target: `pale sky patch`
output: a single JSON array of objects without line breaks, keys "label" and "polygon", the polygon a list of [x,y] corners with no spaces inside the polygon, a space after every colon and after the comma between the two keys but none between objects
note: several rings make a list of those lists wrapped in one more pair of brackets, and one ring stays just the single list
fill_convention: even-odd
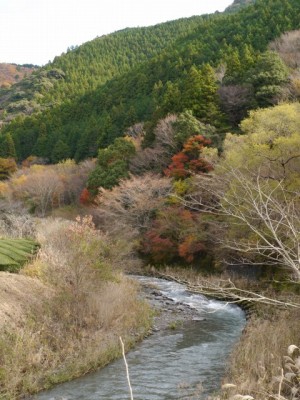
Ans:
[{"label": "pale sky patch", "polygon": [[22,64],[26,63],[41,65],[45,64],[56,56],[66,51],[69,46],[79,45],[96,37],[129,27],[148,26],[184,17],[224,10],[233,0],[139,0],[125,1],[121,0],[0,0],[0,62],[8,62]]}]

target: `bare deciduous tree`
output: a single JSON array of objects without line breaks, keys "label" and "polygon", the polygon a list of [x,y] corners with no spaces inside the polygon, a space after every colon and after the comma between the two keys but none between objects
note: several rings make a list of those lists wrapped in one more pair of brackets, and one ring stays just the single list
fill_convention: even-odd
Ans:
[{"label": "bare deciduous tree", "polygon": [[253,90],[250,86],[236,85],[228,85],[226,86],[221,86],[218,91],[220,98],[221,102],[221,106],[224,111],[228,116],[229,119],[232,123],[237,125],[246,115],[248,109],[253,99]]},{"label": "bare deciduous tree", "polygon": [[173,114],[171,114],[159,121],[154,133],[155,133],[156,141],[157,145],[162,147],[171,149],[174,153],[177,149],[177,144],[174,138],[175,131],[174,126],[174,124],[177,120],[177,116]]},{"label": "bare deciduous tree", "polygon": [[293,31],[287,32],[283,34],[278,38],[271,42],[269,46],[270,49],[277,52],[283,60],[290,68],[295,69],[300,66],[300,30],[295,30]]},{"label": "bare deciduous tree", "polygon": [[135,174],[140,174],[150,170],[155,171],[160,171],[167,167],[170,164],[172,155],[176,152],[178,145],[176,142],[174,137],[175,133],[174,124],[177,120],[177,116],[172,114],[159,121],[155,129],[155,140],[152,147],[146,148],[137,152],[136,156],[131,159],[130,164],[130,171]]},{"label": "bare deciduous tree", "polygon": [[143,150],[139,151],[136,156],[131,159],[129,168],[130,168],[131,173],[136,174],[141,174],[145,173],[150,170],[152,171],[156,170],[159,171],[164,168],[168,167],[168,161],[172,158],[170,157],[167,158],[167,163],[165,160],[165,150],[161,147],[148,147]]},{"label": "bare deciduous tree", "polygon": [[23,183],[22,188],[26,193],[28,197],[38,209],[43,218],[46,214],[47,210],[52,206],[55,201],[59,201],[60,195],[63,189],[62,183],[57,174],[52,170],[46,170],[42,173],[38,173],[32,174],[28,180]]},{"label": "bare deciduous tree", "polygon": [[119,185],[115,187],[111,190],[101,189],[98,199],[98,204],[97,213],[109,231],[115,230],[120,232],[121,231],[132,229],[138,232],[149,227],[154,212],[159,206],[163,200],[171,192],[171,182],[169,178],[163,177],[149,173],[142,176],[131,176],[131,180],[122,180]]},{"label": "bare deciduous tree", "polygon": [[95,160],[86,160],[81,163],[77,165],[73,160],[67,160],[63,162],[47,168],[53,169],[57,174],[61,181],[63,186],[63,190],[61,191],[60,200],[63,204],[69,204],[75,202],[79,200],[80,194],[86,185],[87,179],[90,173],[95,167],[96,163]]},{"label": "bare deciduous tree", "polygon": [[290,300],[278,299],[266,296],[262,293],[258,293],[250,290],[246,290],[238,287],[229,279],[221,279],[218,277],[209,277],[207,279],[200,275],[196,277],[193,276],[193,281],[190,279],[183,279],[180,275],[177,276],[176,272],[171,270],[167,273],[156,271],[156,275],[158,275],[165,279],[171,280],[179,283],[185,285],[189,291],[222,300],[226,302],[223,306],[224,307],[228,304],[256,304],[256,303],[269,305],[277,307],[296,309],[300,309],[300,304]]},{"label": "bare deciduous tree", "polygon": [[281,100],[285,101],[289,99],[297,100],[300,96],[300,74],[299,70],[300,64],[300,30],[285,32],[281,36],[270,43],[269,48],[274,51],[278,53],[281,58],[290,69],[290,77],[288,85],[284,89],[282,95]]},{"label": "bare deciduous tree", "polygon": [[[239,258],[239,263],[244,262],[248,264],[279,266],[288,270],[291,275],[298,281],[300,280],[300,210],[299,191],[289,191],[284,185],[282,181],[264,180],[258,174],[255,180],[235,168],[227,171],[221,176],[206,176],[196,177],[198,190],[184,202],[187,206],[201,210],[205,212],[217,214],[225,217],[227,230],[222,239],[222,244],[227,248],[243,256]],[[227,231],[230,226],[231,234]]]},{"label": "bare deciduous tree", "polygon": [[79,201],[80,195],[86,184],[87,177],[95,166],[95,161],[91,160],[87,160],[77,166],[73,160],[67,160],[63,162],[55,165],[34,165],[29,168],[24,168],[17,171],[6,184],[1,193],[8,207],[8,204],[13,212],[13,208],[20,208],[22,204],[28,206],[39,215],[45,216],[46,212],[55,207]]}]

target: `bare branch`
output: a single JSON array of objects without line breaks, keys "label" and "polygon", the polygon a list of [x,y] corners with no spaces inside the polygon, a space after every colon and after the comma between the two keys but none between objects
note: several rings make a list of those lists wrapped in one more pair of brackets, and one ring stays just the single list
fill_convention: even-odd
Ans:
[{"label": "bare branch", "polygon": [[229,304],[235,304],[248,303],[253,304],[257,303],[275,306],[278,307],[300,309],[300,304],[286,301],[283,301],[265,296],[262,294],[251,291],[238,288],[230,279],[226,280],[221,280],[219,279],[215,281],[202,279],[197,281],[194,285],[190,282],[179,278],[174,275],[167,274],[156,272],[160,277],[174,281],[181,284],[184,284],[189,291],[222,300]]},{"label": "bare branch", "polygon": [[223,247],[240,253],[247,254],[251,262],[257,265],[261,264],[279,266],[288,270],[296,279],[300,281],[300,213],[299,192],[291,192],[286,189],[283,181],[275,181],[261,178],[259,173],[254,178],[236,169],[229,169],[220,175],[212,175],[195,176],[195,189],[192,195],[185,197],[182,201],[186,207],[203,212],[217,215],[225,218],[224,223],[233,228],[236,226],[240,230],[232,235],[226,235],[221,239]]},{"label": "bare branch", "polygon": [[157,209],[163,200],[171,192],[171,182],[169,178],[149,173],[142,176],[133,176],[128,180],[122,180],[119,185],[111,190],[101,189],[100,193],[97,199],[98,204],[97,209],[97,214],[102,220],[105,228],[111,232],[112,230],[121,231],[132,229],[136,231],[137,233],[148,228],[151,222],[153,216],[153,212]]}]

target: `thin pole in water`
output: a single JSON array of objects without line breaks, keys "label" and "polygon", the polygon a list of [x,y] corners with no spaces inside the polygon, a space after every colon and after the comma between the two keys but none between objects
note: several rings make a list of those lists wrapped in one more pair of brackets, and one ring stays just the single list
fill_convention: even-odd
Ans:
[{"label": "thin pole in water", "polygon": [[125,365],[126,370],[127,380],[129,388],[130,394],[130,400],[134,400],[133,397],[132,387],[131,386],[129,372],[128,366],[125,354],[125,349],[124,344],[121,337],[119,337],[121,344],[122,349],[122,353]]}]

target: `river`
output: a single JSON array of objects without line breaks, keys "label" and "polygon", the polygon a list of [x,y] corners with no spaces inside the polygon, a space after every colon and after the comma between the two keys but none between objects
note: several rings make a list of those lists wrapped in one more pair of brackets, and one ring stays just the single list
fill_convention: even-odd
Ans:
[{"label": "river", "polygon": [[[185,304],[194,309],[196,317],[172,329],[155,332],[127,354],[127,358],[134,399],[140,400],[203,399],[219,389],[225,372],[226,362],[245,325],[245,315],[239,307],[208,299],[203,296],[186,291],[184,286],[177,283],[156,278],[136,277],[141,283],[154,285],[165,296],[176,303]],[[33,399],[46,400],[97,400],[101,399],[112,400],[130,399],[124,363],[121,358],[100,370],[73,381],[62,384],[49,391],[36,395]]]}]

